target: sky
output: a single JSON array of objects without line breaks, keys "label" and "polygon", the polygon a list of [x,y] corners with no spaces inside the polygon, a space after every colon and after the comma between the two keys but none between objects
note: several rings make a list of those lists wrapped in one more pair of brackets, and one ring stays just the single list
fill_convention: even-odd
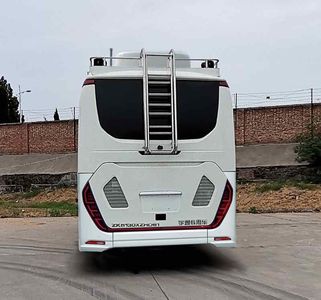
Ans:
[{"label": "sky", "polygon": [[192,57],[217,57],[220,61],[221,74],[229,83],[232,93],[265,93],[315,88],[321,88],[321,1],[317,0],[262,0],[258,1],[242,0],[227,0],[223,1],[205,0],[128,0],[106,1],[100,0],[70,1],[9,0],[2,3],[0,13],[0,74],[8,80],[16,93],[20,84],[22,90],[29,89],[33,92],[22,94],[22,109],[36,112],[78,106],[81,86],[89,66],[89,56],[108,56],[110,47],[114,48],[114,53],[127,50],[139,50],[143,47],[147,50],[166,51],[173,49],[186,52]]}]

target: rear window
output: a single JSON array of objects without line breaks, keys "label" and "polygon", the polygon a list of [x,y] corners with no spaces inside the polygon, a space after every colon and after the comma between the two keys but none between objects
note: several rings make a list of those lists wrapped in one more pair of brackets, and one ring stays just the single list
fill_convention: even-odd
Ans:
[{"label": "rear window", "polygon": [[[101,126],[107,133],[116,138],[125,139],[144,139],[144,123],[143,100],[143,83],[142,79],[95,79],[95,87],[97,107],[99,121]],[[215,127],[217,119],[219,100],[219,81],[177,80],[177,121],[178,139],[197,139],[203,137],[212,131]]]}]

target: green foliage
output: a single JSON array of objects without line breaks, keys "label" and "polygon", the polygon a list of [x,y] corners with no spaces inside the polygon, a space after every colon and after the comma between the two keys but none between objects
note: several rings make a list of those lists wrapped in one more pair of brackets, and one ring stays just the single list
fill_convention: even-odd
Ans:
[{"label": "green foliage", "polygon": [[261,184],[257,186],[256,185],[255,191],[261,193],[267,192],[270,191],[276,191],[281,189],[285,184],[284,182],[280,181],[273,181],[269,182],[266,182]]},{"label": "green foliage", "polygon": [[250,207],[249,209],[249,213],[253,214],[257,214],[258,212],[256,208],[257,207]]},{"label": "green foliage", "polygon": [[46,210],[47,211],[49,216],[53,216],[54,217],[59,216],[63,216],[67,214],[71,216],[76,216],[78,211],[77,208],[77,203],[72,203],[67,201],[55,202],[24,202],[16,201],[0,200],[0,208],[4,208],[9,209],[13,211],[17,209],[23,209],[27,208],[36,209]]},{"label": "green foliage", "polygon": [[314,120],[314,122],[309,126],[307,131],[299,136],[297,140],[300,143],[296,146],[295,151],[297,155],[296,159],[299,162],[306,162],[316,169],[315,177],[320,179],[321,171],[321,128],[319,120]]},{"label": "green foliage", "polygon": [[54,119],[55,121],[59,121],[60,120],[57,108],[56,109],[54,115]]},{"label": "green foliage", "polygon": [[297,189],[306,190],[316,190],[319,186],[319,185],[307,182],[299,181],[294,181],[288,184],[289,185],[299,188]]},{"label": "green foliage", "polygon": [[297,161],[302,162],[306,161],[307,162],[313,166],[320,167],[321,167],[321,136],[314,134],[316,135],[309,135],[300,137],[299,143],[296,148],[295,151],[297,154]]},{"label": "green foliage", "polygon": [[304,181],[300,180],[301,181],[295,180],[275,180],[273,181],[267,181],[256,186],[255,188],[255,192],[262,193],[263,193],[271,191],[277,191],[286,186],[289,187],[295,187],[302,190],[313,190],[318,189],[319,185],[308,181]]},{"label": "green foliage", "polygon": [[32,198],[36,196],[41,193],[41,190],[39,189],[33,189],[29,191],[22,194],[23,197],[27,199],[30,198]]},{"label": "green foliage", "polygon": [[13,91],[10,85],[4,77],[2,76],[0,79],[0,123],[10,123],[19,122],[20,116],[18,110],[19,103],[17,97],[13,96]]}]

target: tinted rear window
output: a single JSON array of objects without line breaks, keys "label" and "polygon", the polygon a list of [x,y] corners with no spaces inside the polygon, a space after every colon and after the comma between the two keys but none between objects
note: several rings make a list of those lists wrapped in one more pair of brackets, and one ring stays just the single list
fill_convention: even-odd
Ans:
[{"label": "tinted rear window", "polygon": [[[95,86],[98,116],[101,127],[109,134],[115,138],[126,139],[144,139],[143,89],[143,83],[141,79],[96,79]],[[202,138],[213,130],[216,124],[219,100],[219,83],[216,81],[203,81],[177,80],[177,117],[178,139],[193,139]]]},{"label": "tinted rear window", "polygon": [[109,134],[115,138],[128,139],[144,139],[144,127],[143,104],[143,84],[142,80],[134,79],[120,79],[122,80],[115,79],[107,80],[95,80],[95,86],[98,116],[101,127]]}]

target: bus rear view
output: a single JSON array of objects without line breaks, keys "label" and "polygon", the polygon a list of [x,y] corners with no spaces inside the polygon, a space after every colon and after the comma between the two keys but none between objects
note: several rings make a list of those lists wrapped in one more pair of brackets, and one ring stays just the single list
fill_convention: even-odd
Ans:
[{"label": "bus rear view", "polygon": [[231,96],[227,82],[220,77],[217,59],[192,59],[183,53],[176,53],[172,50],[168,53],[146,53],[143,48],[140,53],[131,52],[121,53],[115,57],[94,57],[90,59],[90,68],[82,89],[80,105],[78,156],[79,251],[101,252],[112,248],[171,245],[212,244],[218,247],[235,247],[235,190],[235,150],[233,116]]}]

